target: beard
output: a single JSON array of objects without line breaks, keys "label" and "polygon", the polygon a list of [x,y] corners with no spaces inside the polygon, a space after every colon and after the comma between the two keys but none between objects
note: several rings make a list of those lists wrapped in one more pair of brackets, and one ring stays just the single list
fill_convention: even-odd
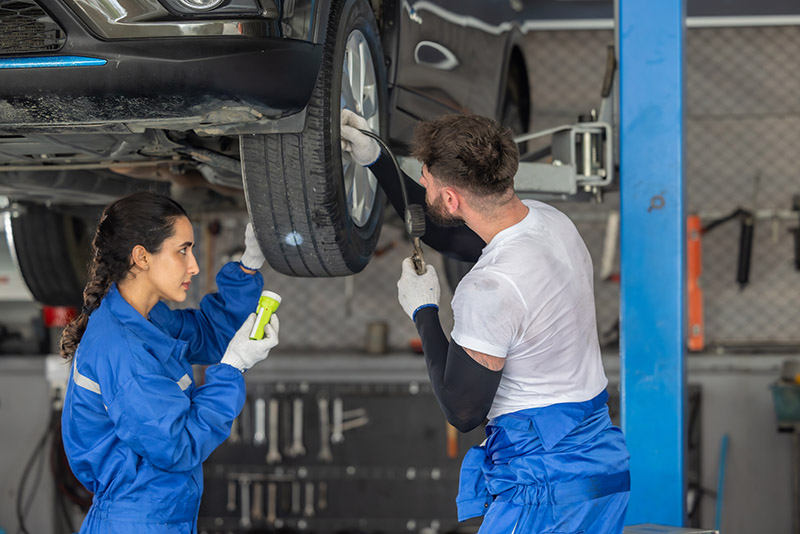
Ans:
[{"label": "beard", "polygon": [[443,199],[441,197],[437,197],[433,202],[427,204],[428,209],[427,214],[434,223],[441,227],[457,227],[464,224],[464,220],[448,213],[444,205]]}]

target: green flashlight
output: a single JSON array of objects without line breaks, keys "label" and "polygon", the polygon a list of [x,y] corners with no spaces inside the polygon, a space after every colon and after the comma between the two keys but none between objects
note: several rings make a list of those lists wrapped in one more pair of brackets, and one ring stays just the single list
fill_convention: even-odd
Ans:
[{"label": "green flashlight", "polygon": [[255,340],[263,339],[265,326],[269,323],[271,316],[279,307],[281,300],[280,295],[271,291],[263,291],[258,304],[256,321],[250,334],[250,339]]}]

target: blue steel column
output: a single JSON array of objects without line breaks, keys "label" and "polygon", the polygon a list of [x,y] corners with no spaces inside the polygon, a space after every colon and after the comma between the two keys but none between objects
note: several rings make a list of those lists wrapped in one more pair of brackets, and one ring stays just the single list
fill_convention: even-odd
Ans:
[{"label": "blue steel column", "polygon": [[617,0],[620,72],[621,262],[621,345],[622,423],[631,456],[632,489],[626,524],[651,522],[682,527],[685,522],[685,443],[684,416],[685,394],[685,221],[683,167],[684,82],[683,75],[685,13],[683,0]]}]

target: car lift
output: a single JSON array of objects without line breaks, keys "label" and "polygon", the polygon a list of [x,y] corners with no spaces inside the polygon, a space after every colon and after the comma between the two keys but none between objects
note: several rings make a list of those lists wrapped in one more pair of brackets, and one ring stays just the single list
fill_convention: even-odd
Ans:
[{"label": "car lift", "polygon": [[[683,0],[666,0],[658,3],[616,0],[616,48],[619,52],[619,118],[614,115],[615,94],[612,90],[616,64],[613,49],[608,53],[599,114],[592,113],[592,120],[516,137],[518,143],[552,135],[549,163],[528,162],[530,155],[523,155],[514,186],[520,196],[542,196],[566,200],[602,200],[602,191],[619,186],[621,212],[620,255],[620,331],[622,424],[631,457],[632,492],[626,519],[626,532],[679,532],[659,525],[686,525],[687,482],[685,473],[686,337],[686,262],[687,240],[684,199],[683,150],[683,56],[685,9]],[[615,162],[620,161],[618,181]],[[619,159],[615,146],[618,133]]]},{"label": "car lift", "polygon": [[[514,184],[519,196],[567,200],[602,200],[602,191],[619,186],[622,225],[620,232],[620,331],[622,425],[631,457],[632,488],[626,524],[640,526],[644,524],[685,525],[687,481],[685,472],[686,340],[686,223],[683,168],[684,106],[683,52],[685,20],[685,0],[665,0],[658,2],[616,0],[615,11],[619,71],[617,77],[613,51],[607,60],[600,110],[589,120],[516,137],[518,144],[552,135],[551,146],[536,153],[523,154]],[[419,176],[419,163],[408,157],[398,159],[409,176]],[[619,78],[619,118],[615,118],[613,80]],[[648,532],[678,532],[667,530],[648,530]],[[618,159],[615,134],[619,135]],[[549,163],[537,162],[549,155]],[[616,165],[620,161],[618,181]],[[625,532],[637,532],[633,526]]]},{"label": "car lift", "polygon": [[[613,89],[616,72],[616,62],[614,47],[610,46],[607,50],[606,64],[601,95],[602,99],[599,112],[592,109],[589,120],[517,136],[514,140],[519,144],[551,136],[551,143],[548,147],[521,155],[519,168],[515,178],[515,189],[519,196],[563,200],[591,200],[602,201],[602,194],[605,189],[615,185],[616,167],[614,124],[615,95]],[[550,160],[547,164],[535,161],[547,156]]]},{"label": "car lift", "polygon": [[[550,132],[553,136],[551,164],[522,163],[514,185],[520,194],[543,192],[561,194],[563,198],[579,199],[580,195],[601,200],[604,187],[619,185],[621,210],[620,255],[621,273],[620,332],[622,424],[631,457],[632,491],[625,524],[686,525],[685,415],[686,397],[686,260],[687,242],[683,168],[684,110],[684,55],[685,1],[669,0],[654,3],[631,0],[617,0],[615,7],[616,48],[619,53],[619,118],[615,121],[611,83],[615,74],[613,53],[607,62],[600,113],[594,120],[521,137],[517,140],[533,139]],[[615,133],[619,133],[619,181],[615,176]],[[669,532],[669,526],[647,531]],[[625,532],[637,532],[635,526]]]},{"label": "car lift", "polygon": [[[601,93],[602,97],[599,113],[595,110],[591,111],[590,120],[560,126],[537,132],[521,134],[515,137],[515,142],[520,145],[533,140],[551,138],[550,145],[521,155],[514,186],[518,195],[523,198],[534,198],[546,200],[602,201],[603,190],[616,185],[616,163],[614,129],[614,102],[613,83],[616,73],[616,61],[613,47],[609,47],[607,52],[606,69]],[[396,158],[405,172],[412,177],[420,175],[421,164],[410,156],[400,156]],[[550,162],[539,162],[547,157]]]}]

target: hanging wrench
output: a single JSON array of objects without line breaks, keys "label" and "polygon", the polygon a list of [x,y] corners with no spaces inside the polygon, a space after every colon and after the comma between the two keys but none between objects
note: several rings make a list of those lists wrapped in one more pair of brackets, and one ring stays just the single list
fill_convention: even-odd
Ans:
[{"label": "hanging wrench", "polygon": [[318,460],[325,462],[332,462],[333,459],[330,446],[330,437],[329,401],[327,397],[320,397],[318,400],[318,406],[320,422],[320,449],[318,455]]},{"label": "hanging wrench", "polygon": [[251,509],[250,500],[250,486],[251,482],[248,477],[240,477],[239,482],[241,493],[241,518],[239,523],[241,527],[247,528],[251,527],[252,523],[250,513]]},{"label": "hanging wrench", "polygon": [[327,483],[323,481],[319,482],[318,501],[318,510],[325,510],[327,507]]},{"label": "hanging wrench", "polygon": [[269,402],[269,427],[268,452],[266,456],[266,462],[269,464],[281,462],[281,456],[279,452],[279,435],[278,433],[279,401],[273,398]]},{"label": "hanging wrench", "polygon": [[258,521],[262,520],[264,516],[263,511],[263,482],[256,482],[253,486],[253,502],[251,511],[252,519]]},{"label": "hanging wrench", "polygon": [[304,517],[313,517],[315,513],[314,506],[314,486],[312,482],[307,482],[305,486],[305,505],[303,513]]},{"label": "hanging wrench", "polygon": [[364,426],[369,423],[369,418],[365,416],[343,422],[341,426],[341,431],[343,432]]},{"label": "hanging wrench", "polygon": [[338,397],[333,400],[333,431],[331,437],[331,443],[337,444],[342,442],[344,438],[342,430],[343,416],[343,402],[341,398]]},{"label": "hanging wrench", "polygon": [[239,422],[241,444],[248,444],[252,443],[252,416],[251,403],[246,399],[239,417],[240,424]]},{"label": "hanging wrench", "polygon": [[236,481],[232,480],[228,482],[228,487],[227,496],[228,498],[226,508],[227,512],[234,512],[236,509]]},{"label": "hanging wrench", "polygon": [[293,438],[292,437],[292,427],[293,423],[292,410],[293,408],[291,399],[287,398],[281,402],[281,422],[282,444],[283,456],[291,456],[290,450]]},{"label": "hanging wrench", "polygon": [[266,401],[262,398],[257,398],[254,404],[255,410],[255,429],[253,439],[253,445],[261,445],[265,443],[266,439]]},{"label": "hanging wrench", "polygon": [[301,509],[300,504],[300,500],[301,496],[300,493],[301,489],[300,482],[294,481],[291,485],[291,513],[296,516],[300,514]]},{"label": "hanging wrench", "polygon": [[289,452],[290,456],[295,457],[303,456],[307,453],[302,441],[303,427],[303,398],[298,397],[293,400],[293,440]]},{"label": "hanging wrench", "polygon": [[267,513],[266,520],[268,525],[273,526],[277,518],[277,489],[276,484],[271,482],[267,486]]},{"label": "hanging wrench", "polygon": [[366,408],[357,408],[354,409],[343,411],[342,415],[343,419],[353,419],[367,415]]},{"label": "hanging wrench", "polygon": [[240,442],[239,431],[239,419],[237,418],[232,421],[231,430],[230,434],[227,441],[231,444],[236,444]]}]

